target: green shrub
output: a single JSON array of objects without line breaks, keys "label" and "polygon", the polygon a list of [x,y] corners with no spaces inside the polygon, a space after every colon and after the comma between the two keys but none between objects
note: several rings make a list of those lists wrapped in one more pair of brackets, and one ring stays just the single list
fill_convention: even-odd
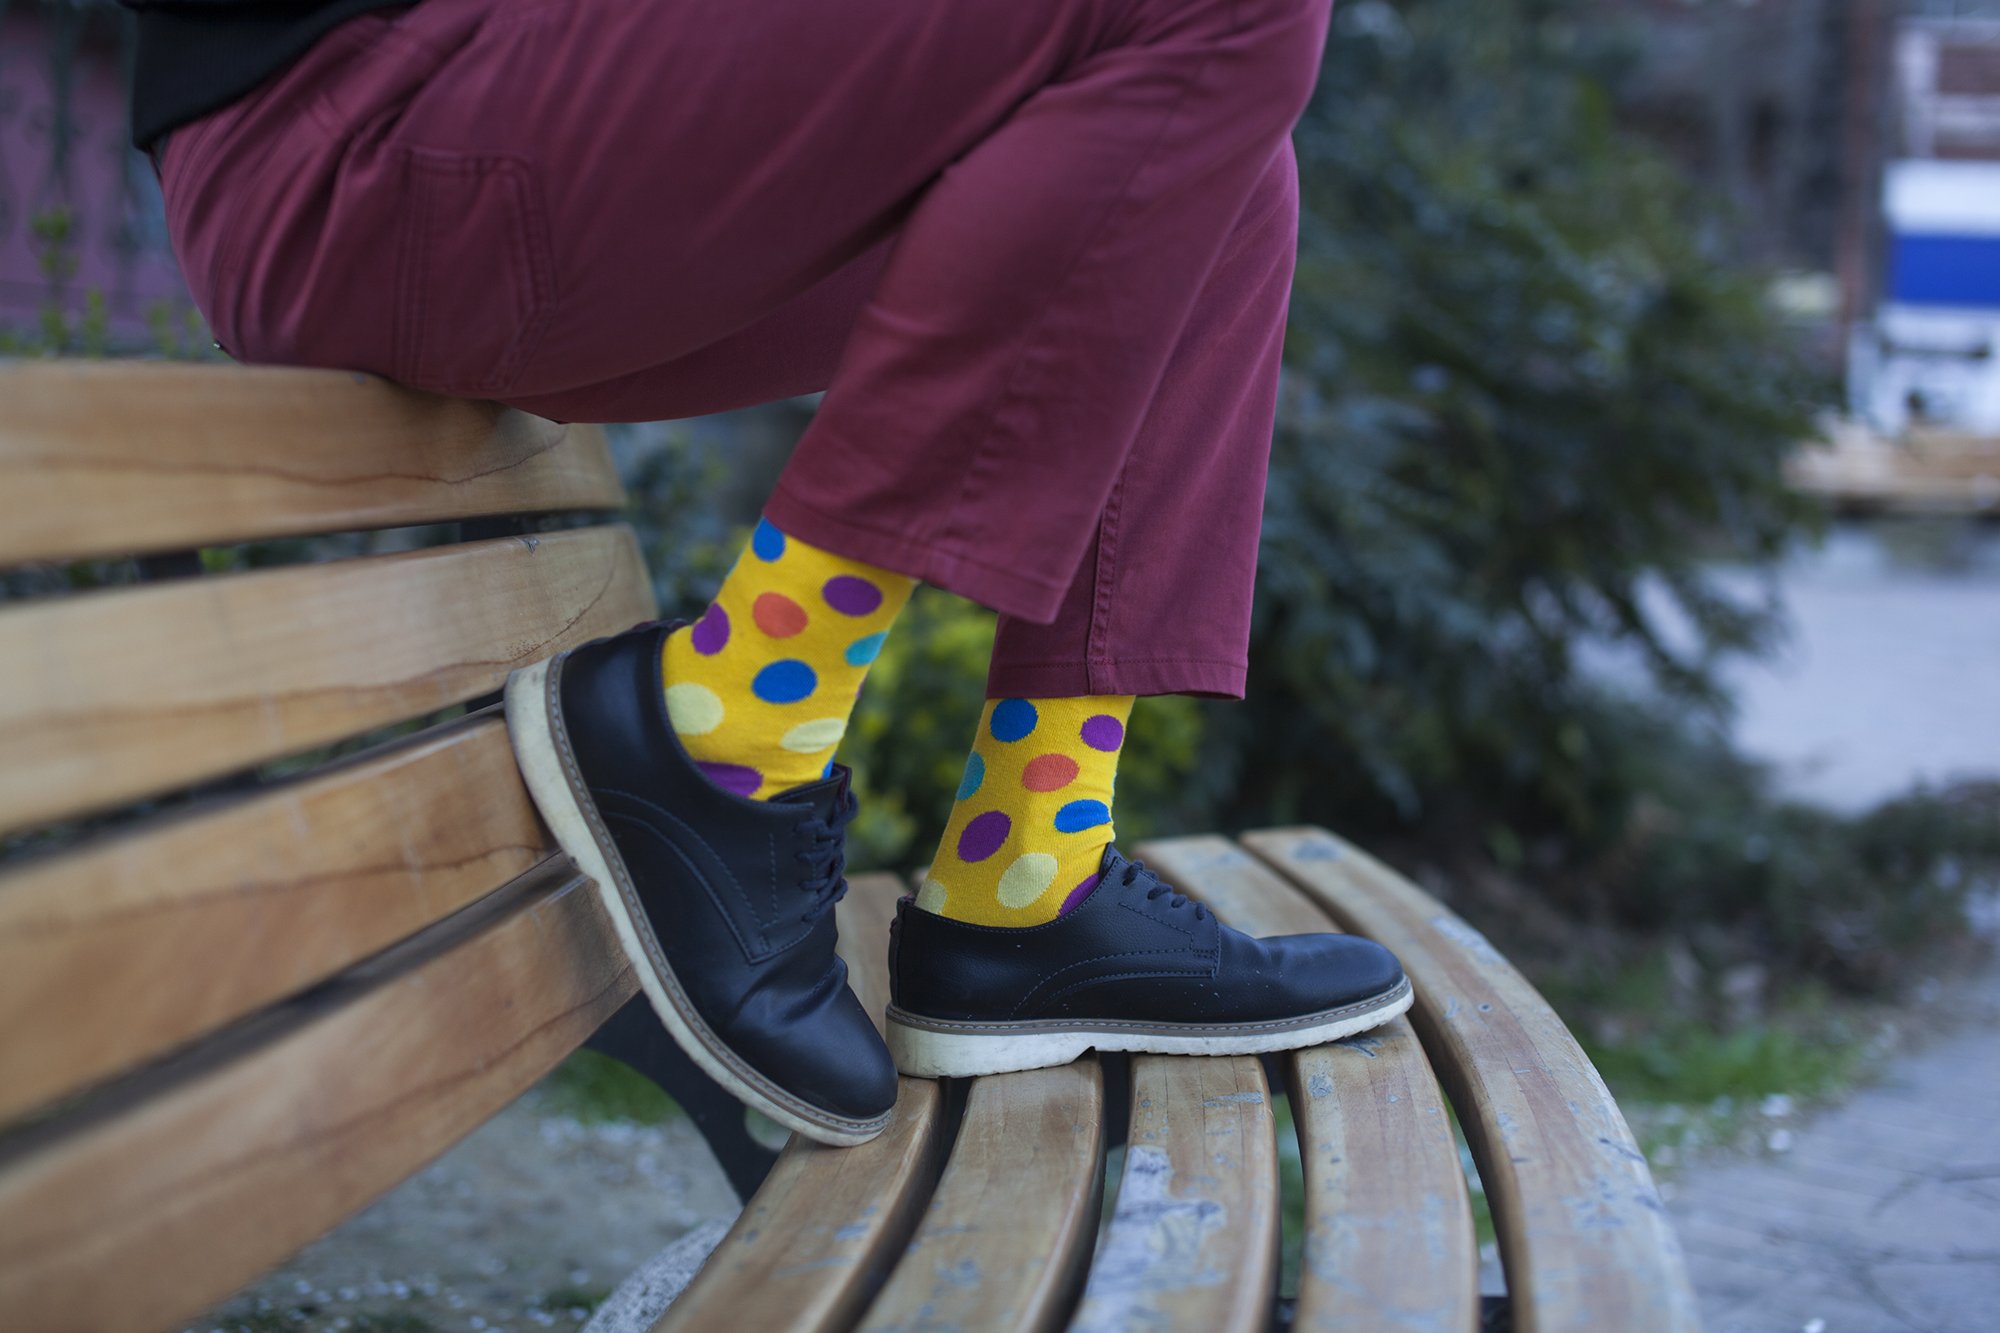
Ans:
[{"label": "green shrub", "polygon": [[1570,3],[1415,0],[1397,7],[1363,2],[1338,22],[1318,94],[1298,133],[1306,216],[1288,348],[1288,391],[1273,464],[1253,657],[1252,709],[1217,739],[1236,750],[1258,737],[1262,761],[1242,766],[1227,808],[1235,819],[1333,817],[1350,826],[1406,827],[1476,811],[1477,822],[1599,838],[1621,826],[1627,794],[1606,793],[1591,727],[1576,721],[1588,685],[1576,662],[1585,644],[1613,644],[1638,653],[1659,685],[1693,703],[1715,703],[1714,659],[1760,646],[1771,627],[1769,608],[1731,603],[1709,578],[1716,559],[1769,560],[1809,527],[1812,512],[1783,485],[1781,456],[1810,431],[1814,392],[1753,276],[1728,260],[1708,205],[1657,154],[1617,130],[1600,76],[1606,54],[1587,45]]}]

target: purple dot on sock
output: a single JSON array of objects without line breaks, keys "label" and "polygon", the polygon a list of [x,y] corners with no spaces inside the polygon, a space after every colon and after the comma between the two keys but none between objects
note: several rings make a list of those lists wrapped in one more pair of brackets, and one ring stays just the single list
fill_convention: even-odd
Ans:
[{"label": "purple dot on sock", "polygon": [[1066,914],[1082,903],[1099,882],[1100,874],[1093,873],[1078,884],[1065,898],[1059,910],[1059,915]]},{"label": "purple dot on sock", "polygon": [[1117,750],[1123,742],[1124,728],[1118,719],[1108,714],[1096,714],[1085,720],[1080,729],[1081,738],[1085,744],[1098,751],[1109,752]]},{"label": "purple dot on sock", "polygon": [[720,652],[727,643],[730,635],[730,623],[728,615],[719,604],[712,603],[690,630],[690,644],[699,655],[710,656]]},{"label": "purple dot on sock", "polygon": [[996,810],[985,812],[973,818],[961,832],[957,849],[960,860],[967,863],[983,861],[998,851],[1011,830],[1011,821],[1006,814]]},{"label": "purple dot on sock", "polygon": [[763,776],[759,770],[746,766],[722,763],[697,762],[697,767],[713,782],[726,790],[745,797],[753,796],[763,782]]},{"label": "purple dot on sock", "polygon": [[828,605],[837,611],[850,616],[864,616],[876,610],[883,601],[883,592],[871,581],[854,575],[839,575],[827,581],[823,587],[823,596]]}]

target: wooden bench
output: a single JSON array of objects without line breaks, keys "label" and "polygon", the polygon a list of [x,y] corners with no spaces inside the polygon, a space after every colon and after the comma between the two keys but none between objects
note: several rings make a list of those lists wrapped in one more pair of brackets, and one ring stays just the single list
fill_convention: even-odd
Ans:
[{"label": "wooden bench", "polygon": [[[522,789],[491,697],[509,669],[654,614],[648,579],[629,531],[611,524],[488,537],[496,518],[615,510],[623,499],[601,436],[486,405],[435,400],[346,374],[159,365],[37,364],[0,368],[0,568],[137,555],[142,580],[80,592],[0,601],[0,1040],[0,1326],[35,1333],[176,1328],[429,1162],[588,1040],[641,1066],[688,1106],[749,1201],[662,1329],[1263,1329],[1271,1325],[1281,1233],[1275,1093],[1290,1094],[1306,1190],[1296,1328],[1473,1329],[1481,1323],[1473,1216],[1446,1103],[1456,1108],[1494,1216],[1515,1328],[1691,1329],[1697,1320],[1674,1239],[1623,1118],[1559,1020],[1510,966],[1467,925],[1359,851],[1317,829],[1165,842],[1140,851],[1232,923],[1264,933],[1342,925],[1397,949],[1418,986],[1410,1022],[1281,1060],[1132,1058],[946,1084],[906,1079],[891,1129],[871,1145],[839,1151],[795,1139],[773,1162],[744,1135],[741,1114],[659,1036],[587,884],[554,849]],[[460,522],[458,542],[206,576],[194,551],[235,542]],[[893,878],[861,876],[841,908],[842,947],[864,1000],[880,1014]],[[1115,1208],[1099,1217],[1107,1160],[1124,1141]]]}]

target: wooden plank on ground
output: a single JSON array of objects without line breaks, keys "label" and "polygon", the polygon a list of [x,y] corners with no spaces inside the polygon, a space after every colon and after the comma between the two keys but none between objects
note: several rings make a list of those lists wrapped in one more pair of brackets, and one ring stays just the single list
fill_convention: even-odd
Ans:
[{"label": "wooden plank on ground", "polygon": [[1187,1330],[1191,1333],[1261,1333],[1271,1323],[1280,1228],[1274,1122],[1261,1063],[1254,1057],[1171,1057],[1140,1055],[1132,1057],[1132,1121],[1114,1213],[1096,1257],[1072,1329],[1082,1333],[1111,1333],[1135,1328]]},{"label": "wooden plank on ground", "polygon": [[45,1333],[152,1333],[206,1308],[417,1170],[540,1078],[631,995],[636,987],[591,885],[554,860],[497,896],[318,991],[108,1091],[96,1104],[0,1141],[0,1299],[9,1326]]},{"label": "wooden plank on ground", "polygon": [[401,554],[116,590],[0,610],[0,807],[0,832],[129,801],[397,722],[497,689],[509,670],[652,615],[649,580],[629,528],[608,526],[529,537],[491,540]]},{"label": "wooden plank on ground", "polygon": [[[1400,1017],[1388,1025],[1334,1044],[1298,1052],[1288,1062],[1288,1094],[1299,1137],[1305,1189],[1305,1220],[1294,1329],[1370,1333],[1387,1328],[1426,1333],[1476,1330],[1480,1322],[1477,1243],[1465,1177],[1439,1085],[1408,1022]],[[1325,913],[1286,880],[1233,843],[1220,837],[1190,837],[1146,844],[1137,851],[1175,885],[1206,903],[1233,927],[1262,936],[1333,930]]]},{"label": "wooden plank on ground", "polygon": [[[700,1272],[655,1325],[656,1333],[700,1330],[799,1333],[847,1328],[876,1293],[930,1196],[949,1131],[939,1082],[904,1077],[892,1121],[880,1137],[854,1148],[832,1148],[795,1136]],[[878,1020],[887,994],[886,930],[902,886],[890,875],[856,876],[839,908],[840,943],[858,994]]]},{"label": "wooden plank on ground", "polygon": [[1470,1143],[1494,1218],[1517,1329],[1532,1333],[1560,1330],[1695,1330],[1700,1322],[1679,1246],[1644,1161],[1614,1100],[1558,1016],[1482,935],[1388,868],[1325,830],[1301,828],[1244,835],[1243,843],[1312,896],[1340,923],[1380,941],[1398,953],[1415,986],[1414,1022]]},{"label": "wooden plank on ground", "polygon": [[600,429],[554,423],[492,403],[447,399],[402,388],[371,376],[323,370],[136,362],[61,361],[0,367],[0,565],[196,547],[257,539],[507,514],[621,506],[624,496]]},{"label": "wooden plank on ground", "polygon": [[1066,1066],[983,1077],[972,1083],[949,1162],[909,1247],[860,1327],[873,1333],[900,1333],[912,1329],[1044,1330],[1058,1327],[1069,1310],[1095,1241],[1103,1163],[1103,1086],[1096,1059],[1088,1057]]},{"label": "wooden plank on ground", "polygon": [[185,813],[0,873],[0,1068],[0,1122],[161,1054],[326,978],[457,910],[540,862],[553,848],[518,776],[501,718],[491,714],[445,727],[253,795]]}]

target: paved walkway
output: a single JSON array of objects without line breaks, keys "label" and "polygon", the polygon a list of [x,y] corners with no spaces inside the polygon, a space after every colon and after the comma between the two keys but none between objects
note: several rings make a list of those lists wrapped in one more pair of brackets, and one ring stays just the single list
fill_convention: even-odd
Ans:
[{"label": "paved walkway", "polygon": [[1737,738],[1749,752],[1775,760],[1793,793],[1836,807],[1860,810],[1917,782],[1994,774],[2000,767],[2000,678],[1992,669],[2000,654],[2000,536],[1987,526],[1959,532],[1964,566],[1951,572],[1902,568],[1891,561],[1871,529],[1843,526],[1819,552],[1797,559],[1780,578],[1793,632],[1781,651],[1767,660],[1733,664],[1727,672],[1738,696]]},{"label": "paved walkway", "polygon": [[1760,1159],[1695,1167],[1671,1183],[1671,1202],[1710,1333],[1989,1333],[2000,1326],[2000,970],[1968,989],[1965,1025],[1890,1066],[1881,1081],[1799,1129],[1789,1152]]}]

